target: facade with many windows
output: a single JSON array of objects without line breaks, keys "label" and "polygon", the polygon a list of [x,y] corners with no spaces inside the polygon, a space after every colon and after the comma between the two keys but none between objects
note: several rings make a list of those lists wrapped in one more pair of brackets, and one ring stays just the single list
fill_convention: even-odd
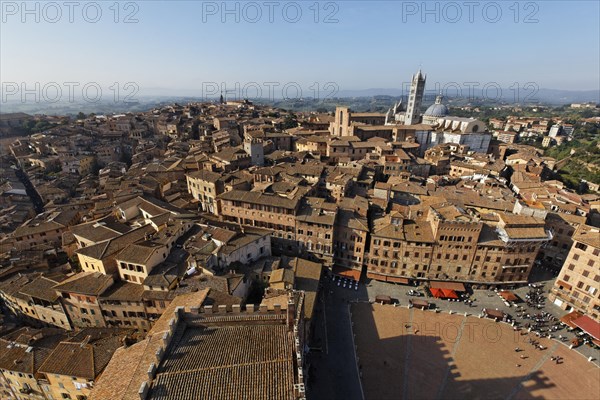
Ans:
[{"label": "facade with many windows", "polygon": [[574,242],[551,292],[549,296],[550,300],[560,307],[566,310],[575,310],[587,314],[597,321],[600,321],[600,229],[586,225],[580,225],[573,237]]},{"label": "facade with many windows", "polygon": [[367,266],[367,276],[377,280],[402,282],[407,283],[409,279],[426,280],[454,280],[479,284],[497,284],[522,283],[526,282],[540,247],[550,239],[551,235],[544,228],[543,221],[530,217],[517,216],[499,212],[495,224],[481,222],[454,205],[443,204],[429,207],[422,220],[408,220],[398,216],[391,215],[375,220],[370,242],[370,251]]}]

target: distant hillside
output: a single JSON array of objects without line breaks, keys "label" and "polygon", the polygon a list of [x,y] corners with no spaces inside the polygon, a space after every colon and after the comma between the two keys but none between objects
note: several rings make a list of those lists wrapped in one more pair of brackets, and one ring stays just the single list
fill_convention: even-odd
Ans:
[{"label": "distant hillside", "polygon": [[[536,94],[531,90],[522,90],[517,98],[515,90],[508,88],[503,88],[498,100],[511,103],[517,102],[538,103],[546,103],[556,105],[584,102],[593,102],[600,103],[600,91],[595,90],[583,91],[562,90],[554,89],[539,89]],[[375,89],[355,90],[341,90],[337,93],[336,97],[359,97],[390,96],[394,97],[407,96],[401,89],[395,89],[373,88]],[[456,97],[457,91],[451,88],[441,93],[450,98]],[[483,100],[481,88],[476,87],[473,92],[474,99],[479,99]],[[429,98],[434,98],[438,93],[433,90],[425,90],[425,96]],[[461,97],[468,101],[469,92],[466,86]],[[490,96],[496,94],[490,88]]]},{"label": "distant hillside", "polygon": [[[22,112],[30,114],[65,115],[75,115],[79,112],[103,114],[125,112],[139,112],[148,110],[154,107],[175,102],[184,103],[195,101],[207,101],[201,97],[201,91],[188,90],[178,95],[166,95],[170,90],[158,90],[156,95],[139,96],[138,101],[131,103],[101,101],[97,103],[84,102],[30,103],[24,103],[19,101],[7,102],[2,105],[2,111],[12,113]],[[600,92],[595,90],[579,91],[548,89],[541,89],[536,93],[529,91],[522,90],[516,99],[515,91],[509,88],[501,90],[501,96],[497,99],[486,99],[481,96],[481,89],[475,89],[473,98],[469,98],[467,88],[464,88],[464,93],[457,98],[457,90],[449,89],[446,93],[442,92],[446,97],[446,101],[456,106],[469,103],[481,105],[528,103],[554,105],[562,105],[574,103],[591,102],[600,103]],[[259,103],[272,104],[286,108],[305,111],[319,108],[334,109],[336,104],[359,104],[357,111],[365,104],[372,102],[370,109],[385,107],[386,110],[398,99],[407,97],[401,88],[375,88],[360,90],[341,90],[332,98],[313,99],[309,98],[285,100],[251,99]],[[435,90],[425,90],[424,104],[432,103],[438,94]]]}]

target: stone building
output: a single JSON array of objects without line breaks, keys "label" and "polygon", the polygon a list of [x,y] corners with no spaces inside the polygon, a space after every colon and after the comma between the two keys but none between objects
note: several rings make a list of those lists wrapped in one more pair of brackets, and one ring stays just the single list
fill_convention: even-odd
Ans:
[{"label": "stone building", "polygon": [[98,272],[82,272],[71,277],[54,286],[54,290],[62,297],[63,304],[71,322],[74,327],[105,327],[106,324],[99,301],[99,296],[107,290],[114,282],[112,275],[105,275]]},{"label": "stone building", "polygon": [[61,296],[53,289],[59,282],[43,276],[39,276],[31,282],[20,289],[20,293],[25,296],[29,297],[30,303],[35,310],[36,318],[43,323],[67,330],[74,329],[66,312],[63,304],[61,300]]},{"label": "stone building", "polygon": [[188,191],[199,203],[199,207],[202,211],[211,213],[219,216],[218,204],[215,197],[224,192],[224,181],[221,174],[206,170],[201,170],[186,174]]},{"label": "stone building", "polygon": [[306,197],[296,216],[296,241],[299,243],[300,251],[306,251],[315,255],[328,264],[332,264],[333,254],[334,226],[337,218],[338,208],[336,204],[327,202],[322,198]]},{"label": "stone building", "polygon": [[48,388],[39,371],[40,366],[45,362],[59,343],[66,338],[63,330],[54,328],[35,329],[26,327],[17,330],[0,338],[0,373],[4,378],[14,396],[1,397],[7,399],[13,398],[32,400],[44,400],[48,398]]},{"label": "stone building", "polygon": [[39,373],[44,374],[48,389],[47,398],[58,399],[84,400],[88,398],[96,380],[100,377],[115,351],[124,344],[124,339],[131,331],[119,329],[93,328],[88,328],[82,330],[75,335],[59,343],[39,368]]},{"label": "stone building", "polygon": [[484,285],[513,284],[526,283],[540,247],[551,239],[552,235],[545,229],[543,221],[532,217],[516,216],[512,214],[497,212],[498,220],[495,224],[482,222],[458,207],[444,203],[430,206],[422,214],[422,219],[408,220],[399,215],[392,214],[375,220],[370,242],[370,251],[367,267],[367,276],[379,280],[407,283],[411,280],[453,280]]},{"label": "stone building", "polygon": [[600,321],[600,292],[599,288],[600,282],[600,229],[586,225],[580,225],[573,236],[573,245],[556,280],[549,297],[556,305],[568,311],[575,310],[588,315],[596,321]]}]

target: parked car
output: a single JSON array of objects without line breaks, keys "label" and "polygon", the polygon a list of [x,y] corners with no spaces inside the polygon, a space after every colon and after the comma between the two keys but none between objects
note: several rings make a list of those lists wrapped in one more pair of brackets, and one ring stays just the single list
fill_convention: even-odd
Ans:
[{"label": "parked car", "polygon": [[424,294],[418,291],[410,289],[407,293],[410,296],[420,297],[424,296]]}]

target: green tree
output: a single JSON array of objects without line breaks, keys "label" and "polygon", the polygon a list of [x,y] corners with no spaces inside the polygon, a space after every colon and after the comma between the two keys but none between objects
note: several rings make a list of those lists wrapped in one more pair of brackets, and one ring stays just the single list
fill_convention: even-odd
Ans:
[{"label": "green tree", "polygon": [[283,125],[283,129],[289,129],[294,128],[298,126],[297,118],[296,115],[290,112],[285,116]]}]

